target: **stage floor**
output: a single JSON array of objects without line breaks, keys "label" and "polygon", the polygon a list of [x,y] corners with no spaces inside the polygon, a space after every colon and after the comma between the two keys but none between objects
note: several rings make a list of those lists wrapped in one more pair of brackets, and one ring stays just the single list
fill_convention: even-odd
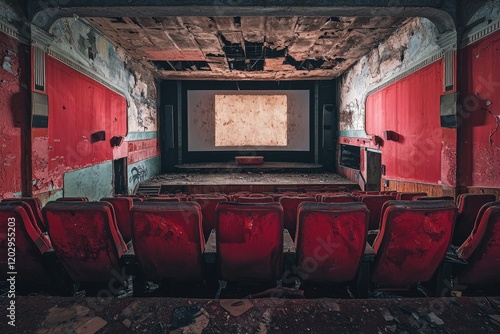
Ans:
[{"label": "stage floor", "polygon": [[294,191],[303,191],[307,187],[321,188],[334,187],[338,187],[350,189],[358,189],[358,185],[355,183],[334,173],[285,173],[243,172],[238,173],[230,172],[222,173],[172,173],[159,175],[141,183],[134,193],[141,193],[151,195],[169,193],[185,193],[190,194],[213,193],[227,193],[244,191],[255,192],[283,192],[284,188]]},{"label": "stage floor", "polygon": [[321,164],[289,162],[264,162],[263,164],[247,165],[241,165],[237,164],[233,161],[227,162],[219,162],[197,163],[188,163],[176,165],[175,168],[178,173],[219,173],[224,172],[239,173],[252,172],[259,173],[257,172],[272,173],[313,173],[322,172],[323,167]]},{"label": "stage floor", "polygon": [[351,181],[336,174],[332,173],[259,173],[246,172],[248,173],[223,173],[209,174],[187,173],[171,173],[158,175],[149,180],[143,182],[141,185],[155,186],[156,185],[268,185],[272,184],[281,185],[322,185],[326,186],[337,185],[351,185],[356,184]]}]

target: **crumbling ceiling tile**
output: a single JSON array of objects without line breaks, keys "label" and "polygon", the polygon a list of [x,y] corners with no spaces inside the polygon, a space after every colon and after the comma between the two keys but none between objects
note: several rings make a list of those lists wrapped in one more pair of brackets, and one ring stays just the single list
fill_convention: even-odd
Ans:
[{"label": "crumbling ceiling tile", "polygon": [[88,18],[88,22],[146,66],[152,69],[159,78],[182,79],[249,79],[260,80],[331,79],[340,75],[382,41],[388,38],[407,19],[384,17],[269,17],[263,16],[241,17],[213,17],[188,16],[182,17]]}]

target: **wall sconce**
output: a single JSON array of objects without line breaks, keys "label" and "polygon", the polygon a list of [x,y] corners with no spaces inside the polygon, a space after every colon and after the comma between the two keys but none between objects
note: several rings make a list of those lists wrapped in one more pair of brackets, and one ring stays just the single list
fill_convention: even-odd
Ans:
[{"label": "wall sconce", "polygon": [[120,147],[124,140],[124,137],[122,136],[114,136],[110,139],[110,143],[112,147]]},{"label": "wall sconce", "polygon": [[396,132],[388,130],[387,130],[383,132],[384,139],[387,140],[395,141],[395,142],[399,141],[399,134],[396,133]]},{"label": "wall sconce", "polygon": [[91,138],[91,142],[93,143],[101,141],[104,141],[106,138],[105,131],[97,131],[99,132],[92,133],[90,137]]}]

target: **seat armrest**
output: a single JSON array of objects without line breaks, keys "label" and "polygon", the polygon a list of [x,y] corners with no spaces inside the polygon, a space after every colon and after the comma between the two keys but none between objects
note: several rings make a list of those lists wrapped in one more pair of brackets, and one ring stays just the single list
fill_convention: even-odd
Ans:
[{"label": "seat armrest", "polygon": [[444,261],[449,263],[461,265],[467,266],[468,262],[460,258],[457,253],[458,248],[456,246],[450,245],[450,246],[448,250],[444,259]]},{"label": "seat armrest", "polygon": [[58,260],[57,255],[54,249],[53,248],[49,248],[42,254],[43,258],[48,261],[56,261]]},{"label": "seat armrest", "polygon": [[362,259],[363,262],[373,262],[376,254],[374,250],[367,241],[366,243],[364,253]]},{"label": "seat armrest", "polygon": [[137,274],[138,270],[139,270],[136,258],[135,257],[135,252],[133,246],[131,245],[128,249],[126,253],[124,253],[120,259],[121,262],[124,267],[127,274],[132,275]]},{"label": "seat armrest", "polygon": [[204,255],[204,259],[206,264],[215,264],[216,262],[216,238],[215,229],[212,229],[212,230],[207,241],[205,245]]},{"label": "seat armrest", "polygon": [[284,228],[283,233],[283,250],[286,268],[290,268],[295,264],[296,258],[296,250],[294,241],[291,236],[288,230]]}]

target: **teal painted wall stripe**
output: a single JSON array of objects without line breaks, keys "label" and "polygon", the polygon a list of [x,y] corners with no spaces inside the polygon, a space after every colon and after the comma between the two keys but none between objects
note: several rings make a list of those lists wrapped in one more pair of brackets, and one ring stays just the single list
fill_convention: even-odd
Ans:
[{"label": "teal painted wall stripe", "polygon": [[149,132],[133,132],[128,134],[125,138],[126,141],[130,141],[141,140],[152,139],[160,137],[158,131],[151,131]]}]

